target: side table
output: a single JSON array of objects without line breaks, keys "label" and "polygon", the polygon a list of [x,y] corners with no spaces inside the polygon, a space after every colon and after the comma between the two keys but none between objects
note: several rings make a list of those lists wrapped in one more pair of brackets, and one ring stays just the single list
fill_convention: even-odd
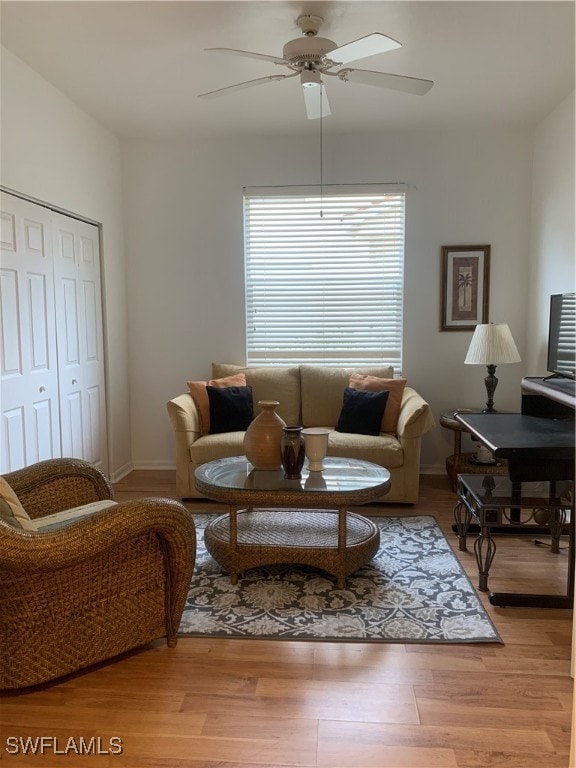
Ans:
[{"label": "side table", "polygon": [[474,458],[475,453],[463,453],[461,449],[461,438],[463,433],[470,433],[466,427],[454,417],[454,413],[477,413],[481,411],[470,409],[458,409],[458,411],[441,413],[440,420],[441,426],[454,432],[454,453],[446,458],[446,469],[451,488],[455,493],[457,489],[457,474],[507,474],[506,462],[496,460],[492,463],[477,462]]},{"label": "side table", "polygon": [[[479,580],[478,590],[487,591],[489,571],[496,552],[496,545],[492,536],[490,517],[496,511],[501,515],[507,515],[506,510],[530,510],[530,515],[524,526],[527,531],[539,529],[532,522],[536,511],[549,513],[550,519],[548,529],[552,539],[552,551],[558,552],[558,542],[567,525],[569,538],[568,569],[566,595],[558,595],[491,592],[489,598],[491,604],[499,606],[519,606],[573,609],[574,585],[574,539],[575,531],[573,485],[571,481],[547,481],[522,483],[520,490],[506,477],[498,477],[470,475],[459,475],[457,481],[458,501],[454,510],[454,516],[458,533],[460,550],[464,551],[472,517],[479,523],[479,533],[474,542],[474,552],[478,568]],[[520,523],[511,521],[513,529]]]}]

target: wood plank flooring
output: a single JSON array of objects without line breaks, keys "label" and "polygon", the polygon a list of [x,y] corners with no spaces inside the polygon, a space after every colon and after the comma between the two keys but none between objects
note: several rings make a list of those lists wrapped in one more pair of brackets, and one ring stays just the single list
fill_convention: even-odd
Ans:
[{"label": "wood plank flooring", "polygon": [[[572,610],[495,608],[480,596],[504,641],[504,645],[402,645],[181,638],[173,650],[160,641],[108,663],[49,685],[0,697],[0,759],[4,764],[40,768],[55,766],[120,766],[124,768],[564,768],[568,765],[573,682],[570,673]],[[492,590],[564,593],[567,551],[554,555],[546,548],[536,547],[529,536],[499,537],[490,581]],[[472,581],[478,583],[473,551],[460,553],[451,527],[454,498],[444,477],[423,476],[419,503],[411,507],[376,505],[363,509],[371,514],[410,515],[421,513],[435,516]],[[143,496],[175,496],[172,471],[135,471],[114,487],[118,501]],[[9,737],[57,737],[57,748],[63,751],[70,737],[93,742],[100,755],[55,754],[49,747],[40,755],[9,754]],[[221,506],[199,500],[187,505],[194,511],[221,511]],[[122,739],[123,754],[108,754],[111,736]]]}]

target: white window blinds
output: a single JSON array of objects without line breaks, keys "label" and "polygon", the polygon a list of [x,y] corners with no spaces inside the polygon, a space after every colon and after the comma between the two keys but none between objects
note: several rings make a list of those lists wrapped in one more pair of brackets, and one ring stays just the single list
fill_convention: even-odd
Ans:
[{"label": "white window blinds", "polygon": [[404,185],[361,185],[350,187],[324,187],[321,196],[319,188],[251,188],[244,191],[245,260],[247,343],[247,363],[253,365],[308,363],[335,365],[393,364],[396,374],[401,372],[405,200]]}]

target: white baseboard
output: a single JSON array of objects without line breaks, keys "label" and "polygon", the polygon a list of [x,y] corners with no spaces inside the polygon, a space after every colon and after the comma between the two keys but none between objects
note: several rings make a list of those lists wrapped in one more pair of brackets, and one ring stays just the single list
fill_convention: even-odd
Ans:
[{"label": "white baseboard", "polygon": [[176,466],[175,461],[164,461],[154,460],[152,461],[135,461],[133,464],[133,469],[138,470],[175,470]]},{"label": "white baseboard", "polygon": [[116,470],[110,474],[110,479],[112,483],[117,483],[131,472],[134,468],[133,464],[130,461],[120,468]]}]

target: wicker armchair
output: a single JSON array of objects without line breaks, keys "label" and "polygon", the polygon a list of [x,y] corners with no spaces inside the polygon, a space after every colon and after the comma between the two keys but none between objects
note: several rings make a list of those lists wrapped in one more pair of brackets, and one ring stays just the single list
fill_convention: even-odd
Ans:
[{"label": "wicker armchair", "polygon": [[[23,531],[0,521],[0,689],[12,689],[35,685],[83,668],[164,636],[170,646],[174,646],[195,562],[196,540],[193,519],[188,510],[176,500],[148,498],[121,503],[50,532]],[[112,498],[112,487],[104,475],[86,462],[70,459],[52,459],[5,475],[31,519],[99,500]]]}]

